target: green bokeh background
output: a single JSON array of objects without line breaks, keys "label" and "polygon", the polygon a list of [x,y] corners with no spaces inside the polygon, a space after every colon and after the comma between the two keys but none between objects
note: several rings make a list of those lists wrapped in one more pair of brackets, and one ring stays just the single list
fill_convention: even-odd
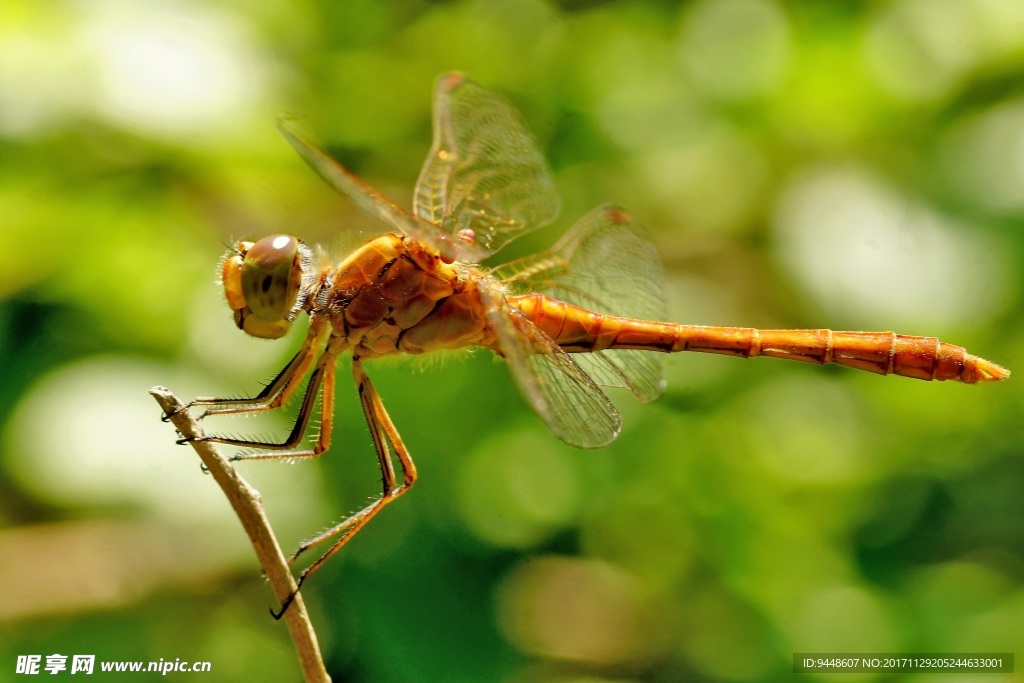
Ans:
[{"label": "green bokeh background", "polygon": [[[430,98],[435,77],[455,68],[513,100],[541,141],[564,196],[562,219],[507,248],[507,258],[549,246],[579,216],[599,203],[621,203],[649,228],[666,263],[672,319],[703,324],[880,329],[937,336],[1015,369],[1024,368],[1021,265],[1024,252],[1024,6],[1019,0],[524,2],[107,1],[94,2],[8,0],[0,5],[0,639],[0,680],[12,680],[17,654],[95,654],[98,660],[210,660],[211,674],[169,675],[167,680],[299,680],[286,628],[266,615],[273,598],[230,510],[189,449],[178,447],[146,389],[164,383],[182,396],[252,392],[294,352],[302,329],[276,344],[247,339],[234,328],[214,281],[217,258],[230,240],[284,231],[334,248],[379,229],[309,171],[275,130],[277,116],[296,113],[351,168],[405,206],[430,140]],[[979,387],[929,383],[779,361],[684,355],[667,359],[668,391],[657,403],[641,406],[617,392],[625,429],[617,442],[601,451],[579,452],[556,441],[526,406],[500,362],[478,352],[439,362],[378,362],[368,368],[419,467],[420,484],[384,513],[303,589],[330,669],[337,681],[757,681],[790,678],[793,652],[1024,652],[1024,471],[1020,380]],[[316,464],[245,464],[287,548],[365,503],[380,485],[372,446],[342,362],[333,449]],[[287,420],[235,420],[222,427],[240,433],[283,432]],[[974,680],[968,676],[921,675],[921,681]],[[860,680],[915,680],[913,676],[864,675]]]}]

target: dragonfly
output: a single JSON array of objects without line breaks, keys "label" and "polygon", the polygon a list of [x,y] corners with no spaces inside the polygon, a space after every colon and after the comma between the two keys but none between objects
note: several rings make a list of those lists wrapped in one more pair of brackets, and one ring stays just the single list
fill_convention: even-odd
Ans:
[{"label": "dragonfly", "polygon": [[[974,383],[1001,380],[1010,374],[1005,368],[935,338],[884,332],[756,329],[664,323],[665,282],[657,251],[642,227],[624,208],[600,207],[582,217],[551,250],[490,269],[479,264],[514,239],[553,222],[560,208],[552,174],[521,116],[507,100],[456,72],[440,76],[434,92],[433,143],[416,183],[411,213],[375,190],[304,136],[293,121],[281,121],[281,131],[302,158],[329,184],[388,228],[334,265],[294,236],[282,234],[236,243],[221,260],[221,281],[237,327],[256,338],[281,338],[304,311],[309,317],[308,331],[296,354],[259,394],[250,398],[197,397],[187,406],[206,408],[201,417],[274,410],[283,406],[309,376],[295,422],[287,438],[280,442],[209,435],[204,439],[246,449],[233,460],[292,460],[318,457],[331,447],[336,358],[352,353],[352,374],[382,473],[383,493],[366,507],[299,545],[289,562],[316,546],[332,545],[298,575],[298,587],[386,506],[407,492],[417,479],[416,465],[363,366],[366,361],[396,354],[421,354],[443,349],[482,347],[503,357],[527,402],[558,439],[574,446],[591,449],[609,444],[620,433],[621,416],[601,387],[623,387],[644,403],[656,399],[665,388],[661,360],[667,352],[696,351],[744,357],[766,356],[825,364],[833,363],[884,375]],[[319,397],[320,430],[306,442]]]}]

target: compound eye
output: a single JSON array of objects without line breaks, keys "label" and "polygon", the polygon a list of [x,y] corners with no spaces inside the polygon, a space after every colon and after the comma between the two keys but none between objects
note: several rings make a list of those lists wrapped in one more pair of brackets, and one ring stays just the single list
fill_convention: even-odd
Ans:
[{"label": "compound eye", "polygon": [[220,263],[221,281],[227,301],[232,310],[238,310],[244,308],[246,304],[242,288],[241,272],[245,253],[252,247],[252,242],[238,242],[236,247],[225,254]]},{"label": "compound eye", "polygon": [[244,257],[241,268],[241,290],[246,304],[253,315],[267,322],[276,322],[284,320],[295,304],[301,285],[302,276],[298,239],[287,235],[274,235],[262,239],[253,244]]}]

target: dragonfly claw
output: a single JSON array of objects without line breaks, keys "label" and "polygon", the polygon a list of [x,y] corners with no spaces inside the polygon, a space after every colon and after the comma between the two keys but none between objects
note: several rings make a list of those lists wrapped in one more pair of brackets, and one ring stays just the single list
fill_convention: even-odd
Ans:
[{"label": "dragonfly claw", "polygon": [[205,442],[211,440],[211,437],[205,436],[198,437],[194,436],[183,436],[175,441],[179,445],[195,443],[200,443]]},{"label": "dragonfly claw", "polygon": [[297,583],[296,589],[288,595],[288,596],[282,604],[281,608],[276,612],[270,607],[270,615],[276,620],[280,620],[280,619],[292,604],[297,596],[299,591],[301,588],[304,577],[300,577]]},{"label": "dragonfly claw", "polygon": [[296,593],[291,593],[282,605],[280,609],[276,611],[272,608],[269,609],[271,615],[275,621],[280,620],[281,618],[290,606],[294,600]]},{"label": "dragonfly claw", "polygon": [[179,406],[177,409],[169,413],[163,413],[160,418],[162,422],[166,423],[171,421],[171,419],[179,414],[184,411],[187,410],[188,406]]}]

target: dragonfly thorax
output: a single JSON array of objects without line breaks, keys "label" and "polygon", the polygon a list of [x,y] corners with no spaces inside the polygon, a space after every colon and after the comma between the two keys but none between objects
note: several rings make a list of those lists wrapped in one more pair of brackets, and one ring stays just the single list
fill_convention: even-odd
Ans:
[{"label": "dragonfly thorax", "polygon": [[346,258],[328,279],[330,287],[325,296],[317,297],[313,312],[325,307],[336,336],[343,336],[361,358],[374,357],[404,352],[416,354],[443,348],[456,348],[480,343],[486,324],[486,315],[471,268],[458,263],[448,263],[434,250],[408,237],[393,233],[372,240]]}]

